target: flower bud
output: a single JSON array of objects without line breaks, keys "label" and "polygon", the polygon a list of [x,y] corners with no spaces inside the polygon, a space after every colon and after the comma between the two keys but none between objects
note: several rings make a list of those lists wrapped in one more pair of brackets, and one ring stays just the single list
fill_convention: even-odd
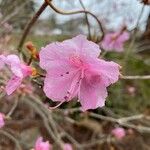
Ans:
[{"label": "flower bud", "polygon": [[34,59],[38,59],[39,57],[39,55],[36,48],[30,40],[29,42],[28,42],[25,44],[26,48],[30,51],[31,55]]}]

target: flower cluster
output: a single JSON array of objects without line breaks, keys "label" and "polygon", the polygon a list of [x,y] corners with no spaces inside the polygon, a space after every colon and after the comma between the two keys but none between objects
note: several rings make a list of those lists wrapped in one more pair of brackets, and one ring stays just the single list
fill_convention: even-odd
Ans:
[{"label": "flower cluster", "polygon": [[36,73],[35,69],[30,66],[26,65],[27,64],[22,63],[17,55],[7,55],[9,56],[0,55],[0,69],[3,69],[6,64],[10,69],[12,73],[12,76],[10,80],[8,81],[5,89],[7,94],[9,95],[13,93],[19,86],[20,88],[21,82],[22,84],[23,79],[31,75],[34,75]]},{"label": "flower cluster", "polygon": [[121,31],[117,32],[114,32],[106,34],[102,42],[101,43],[102,48],[107,51],[113,51],[113,50],[117,52],[122,52],[123,50],[124,43],[128,40],[130,36],[129,37],[129,33],[126,31]]},{"label": "flower cluster", "polygon": [[[101,51],[98,45],[93,42],[87,40],[85,36],[80,35],[70,39],[62,42],[58,42],[52,43],[42,48],[39,54],[40,63],[40,67],[46,71],[46,76],[44,80],[44,85],[43,89],[47,97],[48,97],[54,101],[59,101],[62,103],[66,101],[68,102],[74,98],[78,98],[81,104],[83,111],[90,109],[94,109],[98,107],[103,107],[105,104],[105,100],[107,96],[107,87],[112,84],[118,81],[119,75],[119,70],[120,66],[116,63],[111,61],[106,61],[98,58]],[[25,64],[20,60],[18,56],[14,55],[7,55],[9,56],[0,55],[0,69],[3,69],[6,64],[10,69],[12,73],[11,79],[7,83],[6,88],[6,93],[9,95],[13,93],[17,88],[21,86],[23,79],[29,76],[36,74],[36,70],[30,66]],[[30,49],[33,56],[38,56],[36,49],[32,43],[29,43],[26,45],[28,49]]]}]

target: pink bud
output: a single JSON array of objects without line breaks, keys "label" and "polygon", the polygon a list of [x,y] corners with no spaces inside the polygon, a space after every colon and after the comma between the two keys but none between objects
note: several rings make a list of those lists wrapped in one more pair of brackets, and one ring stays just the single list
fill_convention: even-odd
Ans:
[{"label": "pink bud", "polygon": [[42,137],[39,137],[36,141],[35,146],[35,150],[52,150],[52,147],[50,143],[49,142],[49,141],[44,142]]},{"label": "pink bud", "polygon": [[126,134],[125,129],[120,127],[116,127],[118,128],[113,129],[111,133],[113,134],[111,135],[113,135],[118,139],[122,139]]},{"label": "pink bud", "polygon": [[5,115],[2,113],[0,113],[0,128],[1,128],[5,125],[4,118]]}]

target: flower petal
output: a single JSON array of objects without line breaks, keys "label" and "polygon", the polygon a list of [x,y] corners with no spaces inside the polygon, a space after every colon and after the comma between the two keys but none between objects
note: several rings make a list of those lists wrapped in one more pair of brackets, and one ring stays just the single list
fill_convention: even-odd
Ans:
[{"label": "flower petal", "polygon": [[98,45],[93,42],[87,40],[85,36],[81,35],[79,35],[74,38],[67,40],[64,41],[60,43],[61,42],[52,43],[41,49],[39,56],[40,58],[40,64],[41,68],[42,68],[48,71],[51,67],[51,62],[58,61],[69,61],[69,59],[71,55],[75,55],[93,57],[98,57],[99,53],[100,55],[100,50]]},{"label": "flower petal", "polygon": [[73,52],[74,53],[75,50],[73,49],[71,45],[65,45],[61,43],[57,42],[58,43],[52,43],[41,49],[40,53],[39,54],[40,60],[40,64],[41,68],[42,68],[48,71],[49,70],[51,69],[51,65],[53,65],[55,61],[57,62],[59,61],[61,65],[61,62],[66,61],[68,60],[69,62],[69,54],[70,56]]},{"label": "flower petal", "polygon": [[[44,83],[44,91],[47,97],[48,97],[54,101],[64,101],[69,100],[74,97],[77,93],[79,86],[77,85],[80,77],[80,73],[79,75],[78,71],[66,72],[66,74],[59,75],[59,77],[57,74],[59,70],[61,73],[61,69],[57,70],[57,67],[56,70],[54,70],[47,74]],[[57,76],[54,76],[55,71]]]},{"label": "flower petal", "polygon": [[7,95],[11,95],[18,87],[20,87],[22,80],[23,79],[16,76],[13,76],[7,83],[5,90],[6,90]]},{"label": "flower petal", "polygon": [[8,55],[6,58],[6,64],[10,65],[15,63],[16,64],[20,64],[21,62],[18,56],[16,55],[15,55],[11,54],[13,55]]},{"label": "flower petal", "polygon": [[11,70],[13,73],[15,75],[21,78],[23,77],[23,74],[21,66],[21,62],[18,56],[16,55],[8,55],[6,59],[6,64],[10,66]]},{"label": "flower petal", "polygon": [[70,40],[67,41],[71,41],[76,45],[78,53],[82,56],[83,55],[90,57],[98,57],[101,51],[99,45],[94,43],[95,42],[92,42],[88,40],[87,40],[86,36],[82,35],[79,35],[75,37]]},{"label": "flower petal", "polygon": [[93,59],[89,60],[90,62],[91,68],[97,72],[101,77],[101,79],[104,83],[104,84],[106,87],[110,85],[111,84],[116,83],[114,82],[118,81],[120,73],[119,72],[119,68],[120,66],[116,63],[112,61],[106,61],[101,59],[91,60]]},{"label": "flower petal", "polygon": [[79,100],[80,100],[82,106],[82,110],[84,111],[88,109],[94,109],[99,107],[103,107],[105,104],[105,100],[107,96],[107,91],[105,85],[101,81],[100,76],[95,74],[95,75],[92,73],[86,73],[86,77],[82,80],[80,88],[79,96]]}]

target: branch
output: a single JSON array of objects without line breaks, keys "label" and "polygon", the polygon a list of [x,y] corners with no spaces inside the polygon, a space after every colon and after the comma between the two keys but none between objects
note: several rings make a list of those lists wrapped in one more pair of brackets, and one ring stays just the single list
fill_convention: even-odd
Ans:
[{"label": "branch", "polygon": [[143,80],[150,79],[150,75],[146,75],[142,76],[136,75],[138,76],[121,76],[121,79],[134,80]]},{"label": "branch", "polygon": [[40,107],[38,107],[32,100],[34,99],[31,100],[30,98],[29,100],[27,99],[23,101],[28,104],[30,106],[40,115],[43,120],[45,127],[47,130],[52,139],[53,139],[60,148],[61,149],[63,150],[63,145],[64,145],[62,141],[57,137],[55,135],[53,132],[53,131],[50,127],[48,123],[48,120],[44,113],[41,111]]},{"label": "branch", "polygon": [[[87,24],[88,31],[89,37],[89,39],[93,38],[91,37],[90,24],[89,22],[87,13],[85,13],[85,17]],[[86,9],[82,1],[83,0],[79,0],[79,1],[81,5],[84,10],[85,12],[86,10]]]},{"label": "branch", "polygon": [[58,8],[54,6],[50,0],[45,0],[46,3],[56,12],[63,15],[71,15],[83,13],[91,15],[97,22],[102,33],[101,40],[102,40],[104,36],[104,32],[103,27],[100,21],[97,17],[98,16],[96,16],[92,13],[86,10],[82,10],[72,11],[65,11]]},{"label": "branch", "polygon": [[20,41],[18,46],[17,49],[20,53],[22,50],[22,49],[24,42],[25,41],[28,34],[31,28],[37,20],[42,13],[46,8],[48,6],[46,2],[45,1],[33,17],[30,21],[26,26],[23,34]]},{"label": "branch", "polygon": [[22,149],[18,140],[12,135],[6,131],[2,130],[0,130],[0,134],[2,134],[7,137],[15,143],[16,147],[18,150],[22,150]]}]

